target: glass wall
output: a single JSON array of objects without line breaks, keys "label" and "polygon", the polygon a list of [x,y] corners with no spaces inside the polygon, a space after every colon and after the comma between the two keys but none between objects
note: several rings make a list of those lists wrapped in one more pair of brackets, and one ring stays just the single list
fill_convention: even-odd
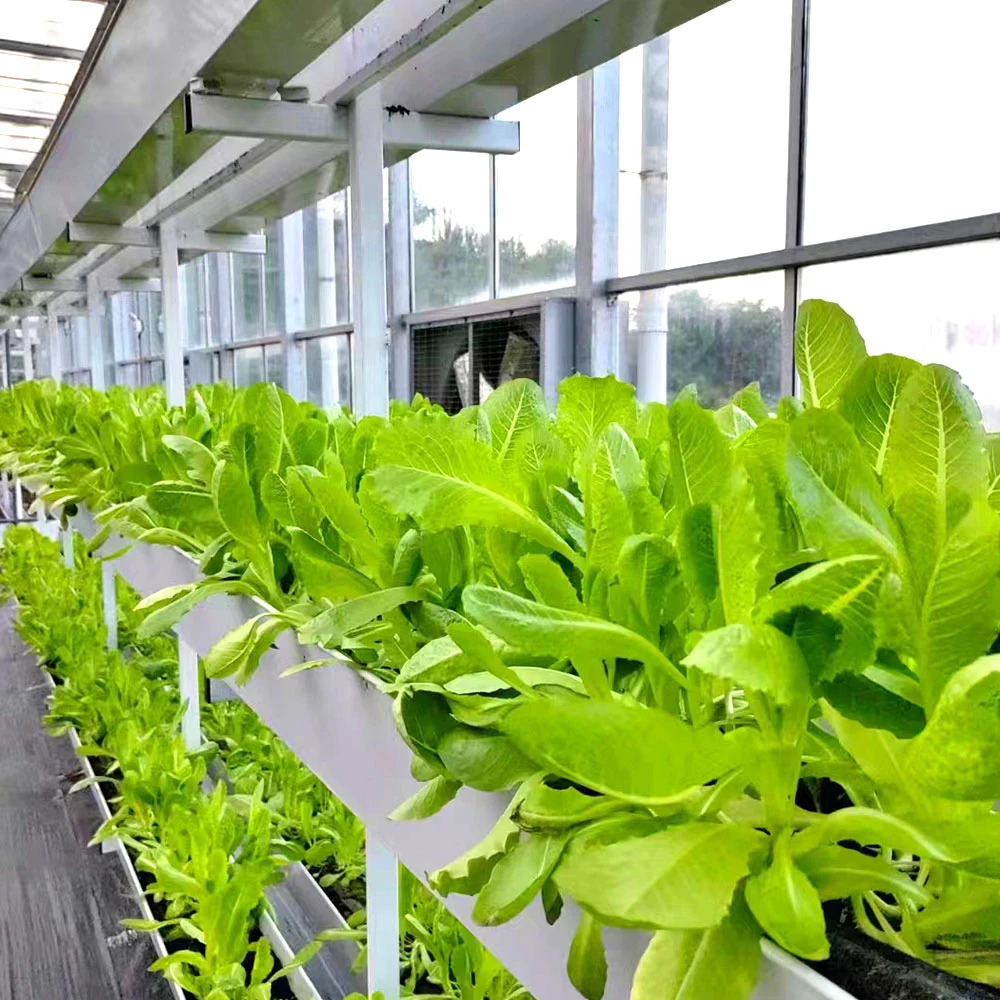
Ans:
[{"label": "glass wall", "polygon": [[516,155],[495,157],[496,184],[497,294],[502,297],[573,285],[575,281],[576,220],[577,85],[573,79],[510,108],[496,117],[520,122],[521,151]]},{"label": "glass wall", "polygon": [[412,219],[414,303],[417,310],[466,303],[490,298],[493,271],[490,209],[491,157],[487,154],[426,150],[412,156],[410,165]]},{"label": "glass wall", "polygon": [[995,212],[998,203],[996,170],[1000,157],[1000,129],[994,127],[1000,110],[1000,78],[996,70],[996,41],[1000,34],[1000,5],[992,0],[951,0],[935,17],[915,16],[916,8],[902,0],[811,0],[809,7],[808,90],[804,235],[810,243]]},{"label": "glass wall", "polygon": [[890,353],[908,356],[921,362],[942,364],[958,371],[976,397],[989,430],[1000,431],[1000,283],[1000,243],[989,241],[809,267],[801,271],[801,295],[837,301],[854,316],[871,354]]},{"label": "glass wall", "polygon": [[305,364],[307,387],[307,399],[316,405],[325,408],[341,405],[349,408],[351,396],[351,346],[349,334],[307,340],[299,346],[305,353]]},{"label": "glass wall", "polygon": [[791,27],[791,0],[732,0],[677,28],[655,43],[632,50],[621,58],[620,173],[620,274],[630,274],[778,249],[784,245]]},{"label": "glass wall", "polygon": [[735,392],[751,382],[759,382],[763,398],[773,405],[780,397],[782,312],[784,280],[780,271],[677,286],[624,296],[630,335],[625,340],[622,376],[641,387],[643,397],[671,400],[686,386],[695,385],[702,405],[718,408]]},{"label": "glass wall", "polygon": [[[800,246],[996,212],[995,164],[1000,161],[1000,80],[992,66],[1000,15],[998,0],[957,0],[934,19],[916,17],[903,0],[806,0],[802,24],[792,25],[804,5],[788,0],[732,0],[620,58],[618,275],[669,272],[651,282],[618,278],[607,291],[618,300],[620,373],[638,384],[642,397],[670,399],[691,383],[710,406],[754,380],[771,403],[795,386],[790,364],[794,307],[805,295],[836,299],[855,315],[871,351],[892,351],[954,366],[977,394],[990,427],[1000,427],[997,265],[1000,242],[976,242],[803,267],[790,255]],[[511,156],[426,150],[409,158],[409,240],[395,250],[409,254],[413,329],[409,365],[412,385],[437,385],[450,408],[483,398],[505,378],[537,368],[542,337],[488,324],[538,314],[529,301],[469,313],[449,307],[573,287],[577,238],[578,80],[571,80],[511,106],[498,117],[520,123],[521,151]],[[351,384],[350,192],[343,190],[267,226],[267,256],[210,253],[181,267],[184,343],[199,380],[231,376],[237,384],[300,377],[285,352],[301,352],[303,382],[290,388],[325,407],[349,403]],[[137,384],[162,377],[162,323],[158,295],[118,294],[111,299],[109,329],[121,380]],[[84,369],[90,359],[78,320],[68,334],[67,369]],[[770,251],[778,260],[734,265],[732,259]],[[801,97],[803,115],[788,116]]]}]

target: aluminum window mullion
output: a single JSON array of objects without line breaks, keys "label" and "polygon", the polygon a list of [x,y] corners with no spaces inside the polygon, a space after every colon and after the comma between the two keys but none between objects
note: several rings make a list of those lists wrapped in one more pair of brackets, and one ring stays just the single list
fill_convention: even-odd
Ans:
[{"label": "aluminum window mullion", "polygon": [[736,258],[731,258],[607,280],[606,288],[609,295],[736,276],[843,261],[957,244],[1000,238],[1000,212],[815,244],[808,244]]},{"label": "aluminum window mullion", "polygon": [[[790,249],[801,246],[804,176],[803,171],[804,157],[807,72],[807,32],[808,0],[792,0],[792,10],[789,99],[785,248]],[[798,267],[792,266],[785,269],[781,341],[780,377],[779,383],[781,395],[791,395],[795,390],[795,326],[798,303]]]},{"label": "aluminum window mullion", "polygon": [[489,239],[490,251],[488,264],[489,270],[488,281],[491,299],[497,299],[500,277],[500,267],[497,219],[497,154],[490,154],[489,175]]}]

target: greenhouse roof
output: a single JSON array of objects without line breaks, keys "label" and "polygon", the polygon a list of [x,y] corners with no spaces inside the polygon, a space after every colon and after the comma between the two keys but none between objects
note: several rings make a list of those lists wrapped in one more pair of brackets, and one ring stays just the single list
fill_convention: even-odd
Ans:
[{"label": "greenhouse roof", "polygon": [[88,47],[105,11],[103,0],[32,0],[28,3],[8,5],[0,31],[0,217],[10,214],[20,180],[40,151],[63,106]]}]

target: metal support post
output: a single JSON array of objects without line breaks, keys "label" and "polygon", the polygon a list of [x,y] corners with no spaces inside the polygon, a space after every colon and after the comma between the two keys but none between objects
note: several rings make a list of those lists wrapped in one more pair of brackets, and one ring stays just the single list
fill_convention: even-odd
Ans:
[{"label": "metal support post", "polygon": [[380,991],[385,1000],[400,1000],[398,860],[390,850],[368,834],[366,842],[367,930],[368,986],[370,995]]},{"label": "metal support post", "polygon": [[62,338],[58,320],[58,316],[53,306],[50,304],[46,306],[46,316],[48,345],[50,364],[50,375],[57,384],[61,383],[64,366]]},{"label": "metal support post", "polygon": [[357,97],[351,108],[350,172],[352,219],[352,251],[354,276],[353,299],[353,347],[354,365],[353,408],[358,415],[387,415],[389,406],[385,235],[383,215],[383,129],[385,114],[382,104],[380,84],[376,84]]},{"label": "metal support post", "polygon": [[117,600],[114,568],[110,562],[104,561],[101,565],[103,615],[107,633],[106,648],[110,651],[118,650],[118,627]]},{"label": "metal support post", "polygon": [[390,296],[389,317],[391,347],[390,368],[392,398],[406,400],[412,397],[409,332],[403,317],[412,311],[411,278],[412,271],[411,206],[409,161],[405,160],[389,168],[389,254],[390,269],[389,292]]},{"label": "metal support post", "polygon": [[609,301],[603,290],[603,283],[618,273],[619,157],[619,98],[620,84],[619,63],[616,59],[578,77],[578,180],[576,368],[583,373],[599,376],[618,372],[620,363],[620,334],[617,304]]},{"label": "metal support post", "polygon": [[104,390],[106,386],[104,348],[102,332],[103,326],[103,293],[100,289],[98,279],[93,273],[87,276],[88,327],[87,332],[92,387],[97,390]]},{"label": "metal support post", "polygon": [[62,555],[65,568],[71,571],[75,569],[74,536],[72,526],[62,531]]},{"label": "metal support post", "polygon": [[164,223],[159,230],[161,276],[162,312],[164,324],[164,362],[167,402],[169,406],[184,406],[185,399],[184,354],[178,245],[176,231],[170,223]]},{"label": "metal support post", "polygon": [[201,744],[200,701],[201,695],[199,680],[199,668],[197,652],[178,635],[179,686],[181,702],[186,706],[181,725],[183,739],[188,750],[197,749]]},{"label": "metal support post", "polygon": [[[667,242],[666,238],[669,70],[669,35],[664,35],[643,46],[643,109],[642,113],[640,271],[662,270],[667,264]],[[641,293],[636,314],[636,381],[637,395],[640,401],[668,402],[668,325],[669,289],[650,289]]]}]

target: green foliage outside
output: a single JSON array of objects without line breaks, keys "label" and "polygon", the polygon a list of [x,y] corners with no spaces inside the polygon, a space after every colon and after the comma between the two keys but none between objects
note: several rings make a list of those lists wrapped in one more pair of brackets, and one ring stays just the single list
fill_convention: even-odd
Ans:
[{"label": "green foliage outside", "polygon": [[[490,234],[456,224],[446,217],[433,239],[414,238],[414,285],[416,292],[416,309],[453,305],[489,297],[490,256],[492,252]],[[520,239],[499,239],[498,251],[499,278],[502,288],[532,289],[574,284],[576,246],[561,240],[548,240],[535,252],[529,252]],[[414,225],[418,226],[430,217],[432,211],[418,202],[414,206]]]},{"label": "green foliage outside", "polygon": [[[976,404],[954,371],[890,356],[869,358],[852,319],[831,303],[809,301],[800,312],[795,354],[804,396],[769,407],[754,384],[717,409],[702,407],[694,390],[682,390],[670,406],[636,404],[632,387],[610,379],[569,378],[553,414],[536,384],[515,380],[453,418],[423,400],[394,405],[388,419],[316,411],[269,386],[192,393],[184,410],[167,411],[159,394],[97,393],[33,384],[0,397],[1,461],[62,508],[84,503],[126,536],[183,547],[201,562],[206,580],[147,598],[139,636],[159,634],[212,592],[254,593],[270,607],[221,641],[205,662],[209,674],[246,680],[282,630],[347,658],[393,696],[396,721],[424,788],[393,815],[411,821],[444,809],[460,788],[513,792],[508,810],[484,842],[430,878],[437,892],[474,894],[477,923],[503,924],[539,896],[551,921],[571,897],[583,910],[566,971],[584,997],[600,997],[607,981],[602,926],[652,931],[630,999],[748,997],[756,982],[762,934],[807,960],[829,954],[822,902],[841,899],[870,936],[958,975],[1000,985],[1000,860],[994,804],[1000,792],[1000,440],[985,434]],[[831,790],[846,803],[824,811]],[[324,658],[301,669],[329,669]]]}]

